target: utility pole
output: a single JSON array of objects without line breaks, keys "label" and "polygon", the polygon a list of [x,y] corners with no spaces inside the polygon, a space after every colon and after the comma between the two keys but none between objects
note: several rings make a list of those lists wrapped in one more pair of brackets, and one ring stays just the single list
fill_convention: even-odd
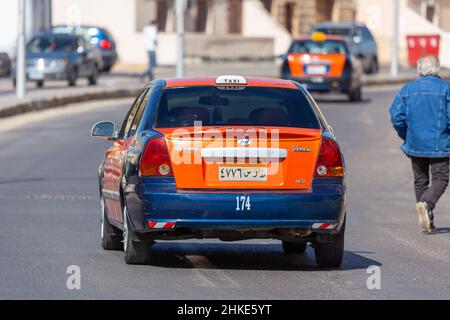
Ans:
[{"label": "utility pole", "polygon": [[391,56],[390,75],[395,78],[398,74],[398,61],[399,39],[399,0],[392,0],[392,16],[393,14],[392,21],[393,25],[392,30]]},{"label": "utility pole", "polygon": [[25,51],[25,0],[19,0],[18,13],[18,25],[17,44],[16,67],[16,94],[19,99],[23,99],[26,94],[26,82],[25,61],[26,57],[25,56],[26,52]]},{"label": "utility pole", "polygon": [[176,73],[176,77],[184,77],[184,18],[185,4],[185,0],[176,0],[175,8],[176,12],[176,21],[177,43],[177,52]]}]

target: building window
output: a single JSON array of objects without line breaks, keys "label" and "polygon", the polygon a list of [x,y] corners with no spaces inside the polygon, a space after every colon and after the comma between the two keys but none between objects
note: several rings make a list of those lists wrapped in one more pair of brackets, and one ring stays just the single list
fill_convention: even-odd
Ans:
[{"label": "building window", "polygon": [[173,0],[136,0],[136,31],[142,31],[142,29],[152,21],[157,20],[158,30],[161,31],[166,31],[169,10],[170,10]]},{"label": "building window", "polygon": [[422,0],[421,3],[420,12],[421,10],[421,16],[428,20],[429,21],[435,24],[438,24],[439,9],[439,5],[437,4],[435,0]]},{"label": "building window", "polygon": [[317,22],[327,21],[331,21],[332,19],[333,8],[334,4],[334,0],[316,0],[316,10],[317,14],[316,19]]},{"label": "building window", "polygon": [[284,6],[284,14],[285,16],[284,21],[284,25],[287,30],[291,33],[293,32],[293,18],[295,6],[295,3],[291,2],[287,2]]},{"label": "building window", "polygon": [[268,12],[272,12],[272,4],[273,0],[262,0],[264,6]]},{"label": "building window", "polygon": [[242,0],[228,0],[228,32],[231,33],[241,33],[242,31]]},{"label": "building window", "polygon": [[170,6],[170,1],[166,0],[157,0],[156,3],[157,20],[158,30],[161,31],[166,31],[167,19],[168,14]]}]

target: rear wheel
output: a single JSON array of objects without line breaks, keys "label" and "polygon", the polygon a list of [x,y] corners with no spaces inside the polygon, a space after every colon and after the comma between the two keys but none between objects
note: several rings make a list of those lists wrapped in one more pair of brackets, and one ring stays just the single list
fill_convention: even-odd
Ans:
[{"label": "rear wheel", "polygon": [[282,247],[285,253],[288,254],[294,254],[303,253],[306,251],[307,247],[307,242],[296,242],[282,241]]},{"label": "rear wheel", "polygon": [[152,241],[132,240],[132,230],[130,226],[128,214],[126,206],[124,206],[123,213],[124,228],[123,233],[123,241],[124,259],[127,264],[148,264],[150,260],[151,250]]},{"label": "rear wheel", "polygon": [[373,57],[372,61],[371,62],[369,73],[372,74],[374,74],[378,72],[379,70],[379,66],[378,62],[377,57]]},{"label": "rear wheel", "polygon": [[107,216],[105,204],[103,197],[101,197],[101,242],[103,249],[108,250],[122,250],[121,232],[110,223]]},{"label": "rear wheel", "polygon": [[335,268],[339,267],[342,263],[343,258],[344,254],[344,244],[345,224],[345,220],[341,230],[337,236],[335,242],[327,243],[318,243],[320,242],[314,244],[315,256],[317,265],[322,268]]},{"label": "rear wheel", "polygon": [[362,88],[360,87],[358,87],[354,89],[351,89],[348,93],[349,100],[353,102],[357,102],[362,100]]}]

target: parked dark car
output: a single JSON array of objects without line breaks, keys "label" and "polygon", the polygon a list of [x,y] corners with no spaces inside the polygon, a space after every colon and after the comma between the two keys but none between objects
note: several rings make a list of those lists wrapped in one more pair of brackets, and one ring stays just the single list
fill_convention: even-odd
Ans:
[{"label": "parked dark car", "polygon": [[0,55],[0,76],[9,76],[11,72],[11,61],[7,53],[1,52]]},{"label": "parked dark car", "polygon": [[99,49],[102,60],[102,66],[101,70],[106,72],[110,71],[114,64],[117,62],[118,56],[116,49],[116,43],[111,34],[105,28],[96,26],[88,25],[71,26],[69,25],[61,25],[57,26],[53,26],[52,29],[53,32],[63,33],[75,33],[84,36],[90,43],[93,47]]},{"label": "parked dark car", "polygon": [[[88,33],[83,29],[75,28],[68,26],[60,26],[62,27],[57,26],[52,28],[52,33],[57,33],[72,34],[84,37],[86,41],[90,43],[91,39]],[[91,45],[92,51],[97,64],[97,69],[101,72],[104,68],[104,64],[103,60],[102,51],[98,46],[95,46]]]},{"label": "parked dark car", "polygon": [[[83,37],[70,34],[47,33],[36,36],[29,41],[26,48],[26,76],[27,80],[35,81],[38,87],[42,87],[45,80],[67,80],[70,86],[75,86],[76,82],[79,77],[87,77],[90,85],[96,85],[98,73],[96,62],[90,44],[86,42]],[[15,86],[15,75],[13,72],[13,82]]]},{"label": "parked dark car", "polygon": [[366,25],[358,23],[337,23],[325,22],[316,24],[311,28],[311,33],[317,32],[317,31],[332,35],[338,35],[346,37],[351,44],[351,50],[362,62],[364,72],[370,74],[378,72],[379,68],[377,45],[375,39]]}]

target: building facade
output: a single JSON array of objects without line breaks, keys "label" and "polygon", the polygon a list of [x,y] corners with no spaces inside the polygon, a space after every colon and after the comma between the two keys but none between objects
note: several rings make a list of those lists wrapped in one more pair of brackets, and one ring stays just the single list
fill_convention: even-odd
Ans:
[{"label": "building facade", "polygon": [[[188,60],[223,59],[270,59],[286,51],[293,36],[308,32],[311,26],[317,21],[353,21],[355,13],[355,0],[186,0],[185,20],[186,42],[186,53]],[[145,25],[156,19],[159,31],[158,55],[160,64],[175,64],[176,37],[175,0],[57,0],[52,3],[53,23],[94,24],[106,27],[116,39],[121,62],[128,64],[144,64],[146,59],[142,30]]]}]

